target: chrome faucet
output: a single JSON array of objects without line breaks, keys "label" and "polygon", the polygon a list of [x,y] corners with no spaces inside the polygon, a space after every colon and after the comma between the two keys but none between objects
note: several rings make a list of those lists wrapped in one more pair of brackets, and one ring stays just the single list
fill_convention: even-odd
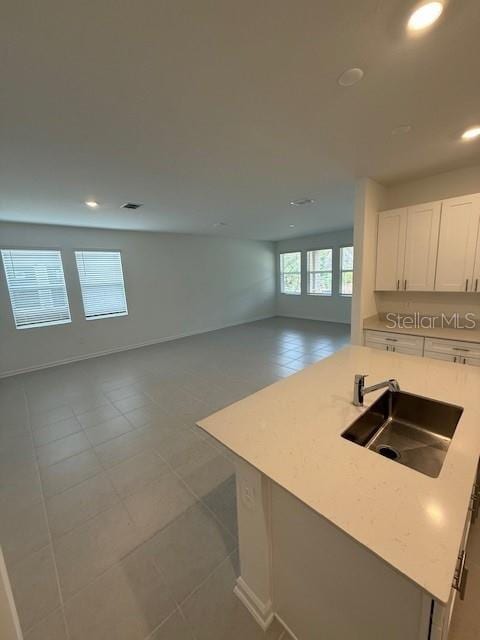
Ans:
[{"label": "chrome faucet", "polygon": [[355,374],[354,384],[353,403],[356,406],[363,406],[364,396],[369,393],[383,388],[387,388],[392,392],[397,392],[401,390],[398,381],[395,379],[390,379],[365,388],[365,382],[366,374]]}]

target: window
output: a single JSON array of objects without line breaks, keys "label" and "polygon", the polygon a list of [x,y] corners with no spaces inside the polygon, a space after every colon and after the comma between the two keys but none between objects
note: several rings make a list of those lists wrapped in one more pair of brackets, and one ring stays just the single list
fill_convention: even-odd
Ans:
[{"label": "window", "polygon": [[353,290],[353,262],[354,250],[353,246],[340,247],[340,294],[346,296],[352,296]]},{"label": "window", "polygon": [[62,263],[60,251],[52,250],[2,250],[1,254],[16,328],[20,329],[70,323],[71,319]]},{"label": "window", "polygon": [[328,296],[332,295],[332,249],[320,249],[307,251],[307,293],[310,295],[321,295]]},{"label": "window", "polygon": [[76,251],[75,255],[86,319],[95,319],[128,315],[125,293],[121,257],[120,252],[92,251]]},{"label": "window", "polygon": [[280,253],[280,267],[281,289],[281,293],[291,295],[301,295],[301,252]]}]

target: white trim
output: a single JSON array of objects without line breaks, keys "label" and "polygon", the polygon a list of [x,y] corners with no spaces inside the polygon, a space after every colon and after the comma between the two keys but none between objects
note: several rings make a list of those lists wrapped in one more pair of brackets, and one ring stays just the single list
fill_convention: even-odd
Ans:
[{"label": "white trim", "polygon": [[234,592],[257,622],[264,631],[268,629],[272,622],[274,617],[273,608],[273,604],[271,599],[264,603],[250,588],[241,577],[238,577],[234,588]]},{"label": "white trim", "polygon": [[275,617],[287,633],[288,633],[292,640],[298,640],[298,638],[291,629],[277,613],[274,613]]},{"label": "white trim", "polygon": [[[277,313],[275,317],[280,317],[297,319],[314,320],[312,321],[326,322],[334,324],[338,324],[351,325],[351,320],[333,320],[324,318],[308,316],[309,315],[302,315],[297,313],[291,314],[282,313]],[[342,296],[347,298],[347,300],[351,300],[351,296]]]},{"label": "white trim", "polygon": [[0,372],[0,379],[66,364],[103,356],[119,352],[131,350],[143,347],[201,334],[222,329],[276,317],[276,313],[267,315],[255,317],[251,319],[221,325],[209,328],[206,328],[191,332],[155,339],[148,341],[120,347],[116,347],[109,349],[82,355],[75,356],[34,366]]}]

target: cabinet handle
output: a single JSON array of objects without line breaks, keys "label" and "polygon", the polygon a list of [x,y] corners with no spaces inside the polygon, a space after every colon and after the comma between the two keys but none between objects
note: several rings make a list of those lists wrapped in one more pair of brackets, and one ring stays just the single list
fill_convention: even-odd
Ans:
[{"label": "cabinet handle", "polygon": [[466,555],[465,550],[463,550],[458,557],[458,569],[456,569],[453,582],[453,588],[457,590],[459,593],[461,600],[464,600],[465,596],[468,573],[468,569],[465,565],[466,561]]},{"label": "cabinet handle", "polygon": [[407,281],[405,278],[404,285],[404,289],[407,290]]},{"label": "cabinet handle", "polygon": [[479,291],[478,290],[478,287],[479,279],[478,277],[475,282],[475,292]]},{"label": "cabinet handle", "polygon": [[463,352],[470,352],[470,349],[466,348],[452,347],[453,350]]},{"label": "cabinet handle", "polygon": [[477,484],[475,484],[472,492],[471,501],[471,524],[475,523],[478,516],[480,499],[480,495],[479,488]]},{"label": "cabinet handle", "polygon": [[457,363],[457,356],[455,356],[453,360],[454,363]]},{"label": "cabinet handle", "polygon": [[467,277],[465,287],[465,292],[469,291],[468,290],[469,279]]},{"label": "cabinet handle", "polygon": [[397,342],[398,340],[399,339],[386,337],[385,340],[391,342]]},{"label": "cabinet handle", "polygon": [[397,283],[397,290],[399,290],[400,286],[400,281],[398,278]]}]

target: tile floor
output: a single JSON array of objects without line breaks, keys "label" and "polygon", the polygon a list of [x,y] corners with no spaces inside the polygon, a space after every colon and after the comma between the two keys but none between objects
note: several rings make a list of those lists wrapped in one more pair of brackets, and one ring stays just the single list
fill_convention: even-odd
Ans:
[{"label": "tile floor", "polygon": [[252,640],[285,638],[279,624],[263,634],[231,591],[238,571],[234,469],[229,454],[195,427],[195,421],[323,358],[348,342],[350,329],[345,325],[277,318],[0,380],[0,538],[26,640]]}]

